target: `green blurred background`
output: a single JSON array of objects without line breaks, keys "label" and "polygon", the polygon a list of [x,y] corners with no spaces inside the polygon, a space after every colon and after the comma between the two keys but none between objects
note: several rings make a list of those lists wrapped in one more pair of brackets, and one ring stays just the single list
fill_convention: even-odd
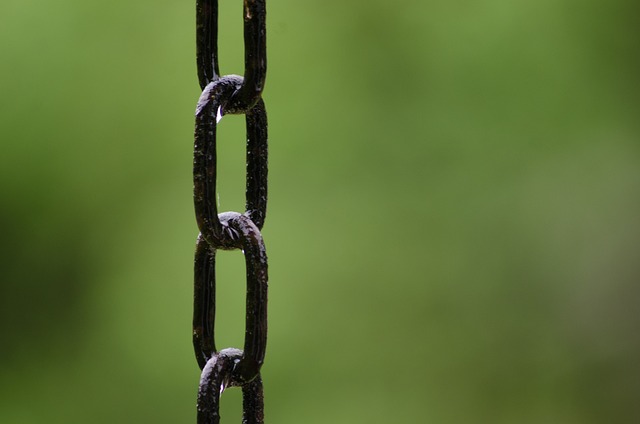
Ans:
[{"label": "green blurred background", "polygon": [[[265,97],[270,120],[270,204],[264,234],[270,260],[269,343],[264,371],[267,423],[640,423],[640,210],[638,8],[634,2],[617,0],[357,1],[294,2],[270,0],[268,6],[269,69]],[[199,93],[195,68],[194,1],[115,0],[111,2],[4,0],[0,3],[1,262],[0,309],[0,422],[9,424],[52,423],[195,423],[195,397],[199,372],[191,349],[192,265],[196,229],[191,194],[193,113]],[[243,345],[244,264],[240,252],[223,252],[219,259],[218,343],[222,347]],[[220,199],[222,211],[243,209],[244,118],[229,116],[220,125]],[[241,1],[221,1],[220,56],[222,73],[243,73]],[[223,395],[223,422],[240,422],[240,394],[236,388]]]}]

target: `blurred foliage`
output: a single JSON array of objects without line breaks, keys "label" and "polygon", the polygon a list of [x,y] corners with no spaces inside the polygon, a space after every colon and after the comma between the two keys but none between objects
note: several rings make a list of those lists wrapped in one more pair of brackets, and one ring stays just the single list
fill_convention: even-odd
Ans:
[{"label": "blurred foliage", "polygon": [[[640,423],[639,403],[640,190],[638,103],[637,4],[624,0],[462,1],[328,1],[322,2],[269,2],[269,71],[265,96],[270,118],[270,204],[264,233],[270,259],[270,336],[264,374],[267,420],[271,423],[427,422],[432,423]],[[194,3],[178,1],[114,1],[108,2],[4,0],[0,4],[0,132],[3,144],[0,160],[1,229],[0,274],[0,423],[194,423],[198,371],[191,349],[192,256],[196,233],[191,196],[192,113],[199,95],[195,70]],[[243,260],[237,251],[219,257],[219,346],[241,346],[243,338]],[[222,210],[243,208],[243,118],[226,116],[220,126],[220,186]],[[221,3],[221,72],[242,73],[240,1]],[[240,395],[231,389],[223,397],[224,422],[240,421]]]}]

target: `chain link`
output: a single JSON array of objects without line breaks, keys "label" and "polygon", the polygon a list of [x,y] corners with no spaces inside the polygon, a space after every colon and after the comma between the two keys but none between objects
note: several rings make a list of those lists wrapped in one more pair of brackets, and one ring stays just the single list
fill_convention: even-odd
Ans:
[{"label": "chain link", "polygon": [[[245,68],[244,77],[234,75],[220,76],[217,46],[218,20],[218,0],[196,0],[196,36],[198,77],[202,92],[196,108],[196,116],[193,171],[195,213],[199,230],[194,263],[194,297],[193,342],[197,362],[202,371],[197,400],[197,424],[219,423],[219,401],[221,392],[228,387],[243,387],[243,424],[263,424],[263,391],[260,371],[265,355],[267,335],[267,291],[268,281],[266,249],[260,232],[266,217],[267,195],[267,119],[265,106],[261,97],[266,75],[266,15],[265,0],[243,0]],[[230,348],[217,351],[215,341],[215,312],[216,308],[215,257],[217,249],[233,250],[240,249],[244,252],[246,268],[246,320],[244,350]],[[244,214],[233,212],[218,213],[216,190],[217,165],[216,144],[216,126],[224,114],[245,114],[247,141],[246,164],[246,209]]]}]

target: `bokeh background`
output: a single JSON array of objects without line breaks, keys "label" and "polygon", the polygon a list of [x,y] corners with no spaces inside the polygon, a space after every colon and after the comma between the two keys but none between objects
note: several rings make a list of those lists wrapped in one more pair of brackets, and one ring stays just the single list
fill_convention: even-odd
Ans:
[{"label": "bokeh background", "polygon": [[[638,10],[635,2],[618,0],[354,1],[271,1],[268,5],[269,68],[265,95],[270,121],[270,200],[264,234],[270,260],[269,346],[263,372],[268,423],[631,423],[640,422],[640,207]],[[199,373],[191,348],[192,264],[196,231],[191,194],[193,113],[199,93],[195,68],[194,1],[114,0],[110,2],[5,0],[0,3],[0,238],[0,422],[10,424],[53,423],[195,423],[195,398]],[[240,252],[223,252],[218,260],[219,308],[217,327],[219,346],[242,346],[243,340],[244,265]],[[220,125],[220,209],[243,210],[244,118],[229,115]],[[243,73],[241,1],[221,1],[220,56],[222,73]],[[240,394],[236,388],[223,394],[223,422],[240,422]]]}]

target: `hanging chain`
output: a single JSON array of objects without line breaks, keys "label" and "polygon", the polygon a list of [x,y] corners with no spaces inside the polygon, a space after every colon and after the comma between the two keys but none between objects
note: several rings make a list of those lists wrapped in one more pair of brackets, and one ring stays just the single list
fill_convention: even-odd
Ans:
[{"label": "hanging chain", "polygon": [[[266,75],[266,15],[265,0],[244,0],[244,34],[245,70],[244,77],[233,75],[220,77],[217,52],[218,0],[196,0],[196,36],[198,76],[202,92],[196,108],[196,116],[193,173],[195,214],[200,233],[197,240],[195,259],[193,335],[195,356],[202,371],[197,400],[197,424],[216,424],[220,422],[219,407],[220,394],[226,387],[242,386],[243,398],[243,424],[263,424],[263,390],[260,371],[265,355],[267,331],[267,286],[268,282],[266,249],[260,232],[266,216],[267,190],[267,120],[265,107],[261,95]],[[246,321],[244,350],[230,348],[218,351],[215,344],[215,256],[218,249],[232,250],[240,249],[244,252],[246,267]],[[225,114],[245,114],[247,140],[246,163],[246,213],[228,212],[218,214],[216,190],[217,159],[216,154],[216,125]]]}]

